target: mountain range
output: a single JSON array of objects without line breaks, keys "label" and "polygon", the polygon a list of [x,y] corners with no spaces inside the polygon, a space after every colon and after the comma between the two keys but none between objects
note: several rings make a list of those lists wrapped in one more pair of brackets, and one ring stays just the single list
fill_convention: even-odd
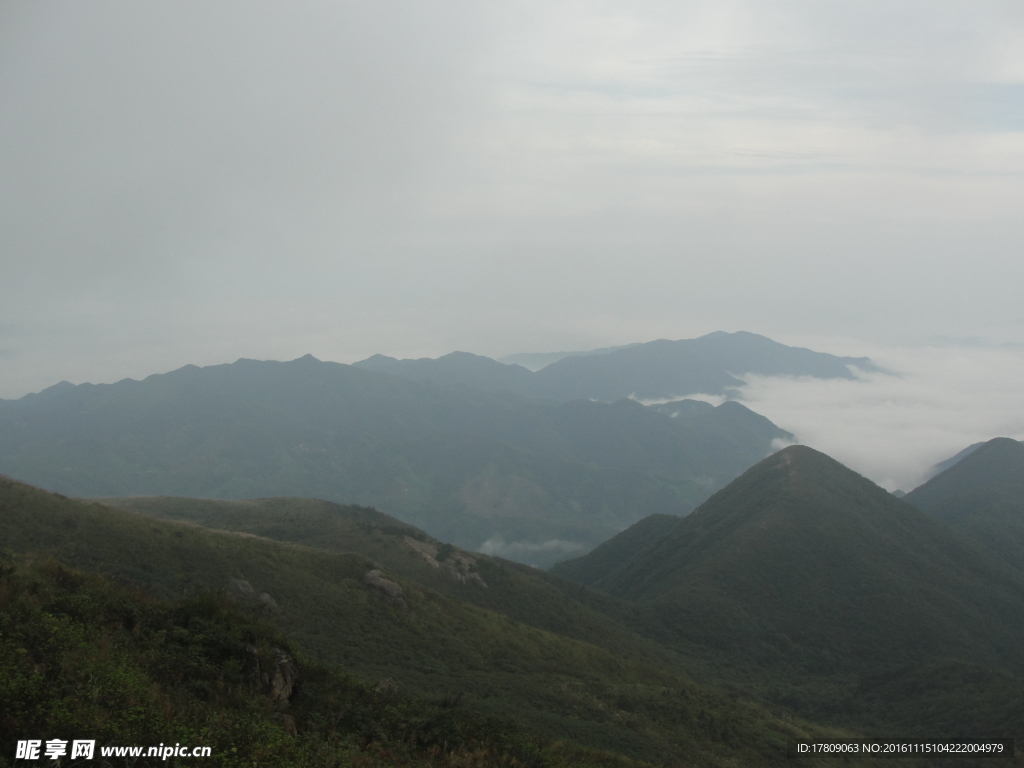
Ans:
[{"label": "mountain range", "polygon": [[[686,516],[650,515],[577,560],[543,571],[456,547],[373,509],[308,499],[211,500],[167,497],[76,501],[8,480],[0,480],[0,537],[5,579],[42,561],[56,590],[87,583],[59,568],[90,570],[168,601],[213,590],[288,636],[274,642],[343,669],[376,688],[443,704],[470,729],[471,713],[493,718],[493,734],[515,718],[548,750],[554,738],[626,756],[614,760],[650,760],[663,765],[782,765],[787,741],[797,737],[1021,738],[1024,659],[1018,640],[1024,628],[1024,572],[988,551],[980,538],[893,496],[825,455],[803,446],[789,446],[757,463]],[[932,481],[962,488],[1012,486],[1018,477],[1019,443],[995,439]],[[323,698],[275,709],[309,739],[324,730],[308,707],[330,706]],[[66,596],[48,610],[83,622],[92,603]],[[26,639],[37,669],[47,669],[47,646]],[[191,642],[188,627],[209,627],[196,618],[172,631],[176,642]],[[614,757],[589,754],[568,765],[597,765]],[[112,643],[135,642],[130,631]]]},{"label": "mountain range", "polygon": [[[63,383],[15,401],[0,401],[0,472],[73,497],[167,495],[231,499],[267,496],[298,496],[374,506],[456,545],[544,567],[588,550],[648,514],[682,515],[793,436],[733,400],[715,407],[701,400],[675,400],[646,407],[619,394],[722,390],[741,383],[730,371],[849,377],[851,364],[870,369],[870,361],[833,356],[785,346],[756,335],[719,333],[691,340],[639,344],[598,355],[566,358],[537,372],[458,352],[436,360],[394,361],[376,358],[351,366],[304,357],[288,362],[241,360],[229,365],[183,368],[170,373],[101,385]],[[599,359],[602,364],[590,372],[576,367]],[[537,389],[533,381],[563,382]]]},{"label": "mountain range", "polygon": [[[780,344],[763,336],[746,332],[715,332],[695,339],[654,341],[585,353],[556,353],[556,359],[535,372],[517,364],[507,364],[459,351],[436,359],[398,359],[377,355],[353,364],[358,367],[398,375],[412,380],[461,385],[489,391],[503,391],[558,400],[590,399],[608,402],[628,397],[644,401],[679,399],[692,394],[725,395],[745,384],[739,377],[746,373],[768,376],[808,376],[818,378],[854,378],[853,367],[865,371],[880,371],[868,358],[841,357]],[[536,360],[536,356],[526,355],[523,359]]]}]

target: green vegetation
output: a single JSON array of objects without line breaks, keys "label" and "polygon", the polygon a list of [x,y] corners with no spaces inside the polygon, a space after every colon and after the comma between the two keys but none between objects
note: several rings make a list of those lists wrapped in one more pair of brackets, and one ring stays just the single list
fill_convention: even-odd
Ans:
[{"label": "green vegetation", "polygon": [[557,403],[422,382],[307,357],[286,363],[241,360],[231,365],[185,368],[139,382],[127,380],[111,385],[57,386],[17,401],[0,401],[0,472],[73,496],[171,495],[229,499],[277,496],[299,496],[375,506],[462,548],[485,551],[542,567],[589,549],[650,513],[685,514],[715,490],[770,452],[772,441],[789,434],[735,402],[678,419],[631,401]]},{"label": "green vegetation", "polygon": [[[523,624],[503,615],[455,600],[386,570],[384,576],[403,591],[399,599],[365,582],[367,572],[381,565],[363,557],[273,541],[250,535],[218,532],[63,498],[11,481],[0,482],[0,541],[14,553],[57,557],[69,566],[104,573],[117,580],[173,600],[190,599],[210,590],[231,594],[241,607],[269,621],[289,638],[286,645],[324,663],[341,665],[349,675],[374,684],[386,678],[413,697],[431,699],[446,693],[483,718],[519,723],[540,742],[562,740],[668,765],[767,765],[780,761],[787,739],[826,731],[689,680],[678,664],[662,666],[650,663],[651,644],[606,627],[605,642],[619,644],[617,652]],[[383,517],[364,510],[369,519],[383,523]],[[485,578],[502,572],[479,570]]]},{"label": "green vegetation", "polygon": [[[11,766],[18,738],[94,739],[99,747],[169,744],[210,747],[211,760],[169,759],[163,765],[274,766],[524,766],[629,768],[640,764],[623,757],[537,738],[512,722],[479,716],[451,695],[415,699],[385,684],[370,688],[333,667],[303,657],[266,621],[244,613],[223,594],[203,593],[169,603],[114,585],[102,577],[71,571],[52,560],[15,568],[9,561],[0,567],[0,694],[5,716],[0,721],[0,766]],[[272,674],[288,684],[275,685]]]},{"label": "green vegetation", "polygon": [[[947,529],[826,456],[800,445],[785,449],[754,467],[680,522],[660,517],[644,521],[581,559],[556,566],[556,572],[636,603],[647,615],[634,626],[685,654],[704,680],[739,683],[748,692],[816,719],[907,733],[950,732],[962,726],[954,713],[962,709],[993,714],[986,728],[1020,738],[1022,723],[1008,704],[1020,699],[1024,654],[1018,639],[1024,634],[1024,580]],[[965,669],[986,669],[993,686],[957,686],[958,674]],[[962,707],[934,707],[940,689],[961,697]],[[931,689],[921,682],[934,678]]]},{"label": "green vegetation", "polygon": [[240,532],[296,544],[367,557],[388,572],[462,601],[503,614],[521,623],[664,666],[675,663],[673,656],[654,643],[644,641],[628,628],[633,607],[535,568],[461,549],[434,539],[416,528],[369,508],[308,499],[286,498],[230,501],[165,497],[126,497],[100,500],[103,504],[169,520],[186,521],[211,529]]},{"label": "green vegetation", "polygon": [[906,496],[904,500],[999,556],[1005,563],[1024,571],[1024,444],[1008,438],[996,438],[979,446],[968,455]]}]

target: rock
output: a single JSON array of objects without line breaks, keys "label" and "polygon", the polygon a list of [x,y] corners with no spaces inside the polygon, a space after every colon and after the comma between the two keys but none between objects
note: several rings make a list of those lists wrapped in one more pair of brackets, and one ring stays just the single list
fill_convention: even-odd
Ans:
[{"label": "rock", "polygon": [[235,591],[244,596],[254,596],[254,589],[248,581],[238,578],[234,578],[230,580],[231,586]]},{"label": "rock", "polygon": [[260,603],[264,604],[269,608],[275,611],[279,611],[279,606],[271,595],[268,592],[264,592],[259,595],[259,599]]},{"label": "rock", "polygon": [[282,650],[277,648],[271,649],[274,659],[272,676],[263,670],[258,650],[253,646],[246,646],[249,654],[246,664],[245,677],[251,690],[258,690],[264,693],[271,701],[287,703],[292,696],[297,690],[300,679],[298,666],[294,659]]},{"label": "rock", "polygon": [[276,668],[270,686],[269,698],[273,701],[287,702],[296,690],[299,678],[297,666],[292,658],[282,650],[275,648],[273,651]]},{"label": "rock", "polygon": [[404,604],[403,590],[400,585],[393,581],[383,578],[381,571],[374,569],[366,573],[363,578],[364,584],[378,591],[391,601]]}]

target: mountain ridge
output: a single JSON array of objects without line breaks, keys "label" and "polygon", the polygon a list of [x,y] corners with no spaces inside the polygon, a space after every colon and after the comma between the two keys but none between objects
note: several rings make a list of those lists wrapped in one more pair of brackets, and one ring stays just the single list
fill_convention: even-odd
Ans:
[{"label": "mountain ridge", "polygon": [[559,400],[592,399],[609,402],[624,398],[644,400],[672,398],[677,399],[694,394],[725,395],[745,384],[739,376],[746,374],[804,376],[852,379],[851,366],[864,371],[880,371],[868,358],[841,357],[777,343],[764,336],[743,331],[732,333],[718,331],[693,339],[670,340],[664,339],[562,356],[534,372],[515,364],[505,364],[460,351],[434,359],[400,360],[376,355],[353,364],[358,367],[384,371],[415,380],[433,380],[439,383],[475,387],[488,391],[505,391],[540,398]]},{"label": "mountain ridge", "polygon": [[904,500],[935,519],[945,523],[1016,568],[1024,571],[1024,444],[1009,438],[995,438],[979,445],[958,461],[905,496]]},{"label": "mountain ridge", "polygon": [[230,498],[301,496],[374,506],[466,548],[509,546],[505,553],[543,567],[572,552],[585,551],[647,513],[685,514],[717,487],[768,453],[773,441],[789,434],[739,404],[724,405],[687,419],[673,419],[635,403],[545,403],[518,396],[422,382],[307,357],[287,362],[242,360],[203,368],[188,366],[169,373],[104,385],[61,386],[21,400],[0,402],[0,471],[58,492],[78,496],[166,495]]},{"label": "mountain ridge", "polygon": [[[552,571],[644,606],[663,618],[666,631],[712,648],[727,636],[760,647],[766,658],[789,658],[808,669],[826,662],[819,650],[831,649],[836,668],[866,669],[932,655],[947,654],[996,666],[1021,664],[1022,660],[1001,617],[1024,607],[1024,582],[1016,573],[990,561],[979,548],[949,532],[923,514],[832,459],[804,446],[791,446],[764,460],[708,499],[694,513],[668,528],[662,539],[620,554],[618,567],[608,578],[586,565],[589,558],[609,563],[611,542],[580,559],[557,565]],[[1024,619],[1009,622],[1024,632]]]}]

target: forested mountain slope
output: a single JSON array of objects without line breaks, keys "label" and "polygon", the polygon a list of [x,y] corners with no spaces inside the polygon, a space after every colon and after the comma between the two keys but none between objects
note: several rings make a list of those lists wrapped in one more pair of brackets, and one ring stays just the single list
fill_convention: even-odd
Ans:
[{"label": "forested mountain slope", "polygon": [[999,556],[1014,567],[1024,570],[1024,444],[1008,438],[996,438],[979,446],[969,454],[904,497],[906,501],[935,519],[943,522]]},{"label": "forested mountain slope", "polygon": [[[1006,727],[1022,691],[1019,676],[1024,668],[1019,638],[1024,631],[1024,581],[1019,573],[988,557],[979,547],[826,456],[803,446],[789,447],[766,459],[713,496],[685,520],[654,518],[643,521],[582,558],[555,566],[554,571],[646,609],[649,632],[681,648],[701,647],[699,657],[717,660],[718,674],[761,686],[766,696],[819,712],[845,700],[846,711],[866,718],[881,705],[912,721],[929,711],[920,709],[927,697],[954,700],[964,679],[979,675],[994,682],[973,706],[1002,708],[1002,721],[981,719],[993,728]],[[882,696],[880,686],[899,687],[899,680],[907,689]],[[919,682],[931,678],[936,688],[925,696]],[[1001,686],[1005,691],[996,702],[984,697]]]},{"label": "forested mountain slope", "polygon": [[633,402],[549,404],[520,397],[439,386],[306,357],[286,363],[250,361],[205,368],[188,367],[166,374],[109,385],[60,385],[16,401],[0,401],[0,472],[74,496],[170,495],[221,498],[300,496],[374,506],[456,544],[543,566],[586,550],[649,513],[685,514],[720,486],[771,451],[773,442],[790,435],[737,403],[704,409],[688,418],[671,418]]},{"label": "forested mountain slope", "polygon": [[[289,638],[284,648],[299,650],[374,685],[383,678],[393,681],[378,689],[435,700],[444,692],[470,709],[465,728],[471,728],[473,718],[518,719],[537,740],[565,740],[671,765],[779,764],[788,739],[799,733],[826,733],[808,723],[785,722],[757,706],[692,682],[678,665],[646,663],[645,641],[612,653],[596,645],[538,629],[444,595],[381,568],[366,557],[283,543],[245,534],[220,532],[63,498],[8,480],[0,480],[0,537],[8,554],[36,561],[47,556],[171,599],[213,591],[229,596],[240,608],[269,620]],[[320,711],[321,725],[341,720],[336,710]],[[188,634],[175,631],[166,636],[188,642]],[[364,514],[374,526],[382,521],[371,513]],[[250,706],[238,691],[237,706]],[[53,657],[40,656],[39,663],[53,663]],[[221,684],[237,684],[229,675]],[[58,578],[70,584],[76,576]]]}]

